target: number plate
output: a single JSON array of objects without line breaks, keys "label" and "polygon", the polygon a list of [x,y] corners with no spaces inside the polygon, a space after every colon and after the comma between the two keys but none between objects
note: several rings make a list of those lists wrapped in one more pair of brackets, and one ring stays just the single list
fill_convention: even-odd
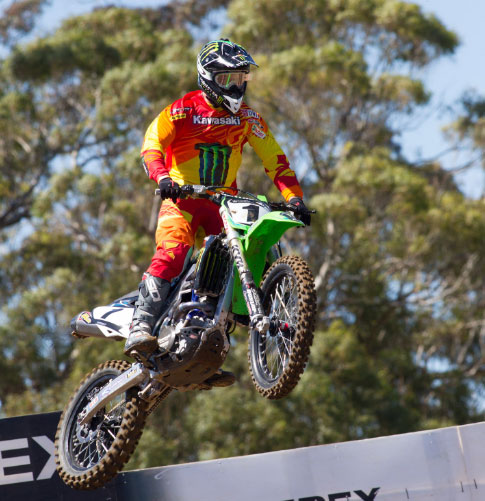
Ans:
[{"label": "number plate", "polygon": [[270,212],[270,210],[266,205],[250,202],[246,200],[236,201],[238,200],[228,200],[226,204],[229,210],[231,219],[238,224],[242,224],[251,225],[264,215]]}]

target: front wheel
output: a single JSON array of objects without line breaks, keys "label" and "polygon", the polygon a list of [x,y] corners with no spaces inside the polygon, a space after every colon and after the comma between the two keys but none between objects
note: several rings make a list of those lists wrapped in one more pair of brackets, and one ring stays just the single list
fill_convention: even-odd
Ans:
[{"label": "front wheel", "polygon": [[313,337],[316,309],[316,295],[313,276],[306,262],[297,256],[285,256],[276,260],[266,273],[261,285],[264,314],[269,316],[271,322],[269,330],[264,334],[252,329],[249,340],[248,359],[253,382],[258,392],[268,399],[279,399],[289,394],[297,384],[308,360]]},{"label": "front wheel", "polygon": [[55,452],[58,474],[67,485],[76,489],[94,489],[100,487],[113,478],[129,459],[135,448],[142,433],[147,414],[146,403],[138,397],[138,388],[132,388],[112,400],[93,417],[89,423],[81,426],[78,422],[78,416],[83,409],[99,392],[107,383],[131,367],[129,362],[112,360],[100,365],[84,378],[61,416],[55,439]]}]

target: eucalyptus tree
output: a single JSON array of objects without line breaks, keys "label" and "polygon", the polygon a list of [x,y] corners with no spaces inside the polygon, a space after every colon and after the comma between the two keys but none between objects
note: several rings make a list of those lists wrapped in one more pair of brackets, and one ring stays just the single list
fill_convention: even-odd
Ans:
[{"label": "eucalyptus tree", "polygon": [[[59,404],[40,396],[67,374],[76,355],[67,336],[70,317],[79,310],[114,298],[135,287],[152,251],[151,212],[155,209],[139,158],[139,152],[143,131],[163,105],[194,86],[193,53],[190,49],[181,52],[180,47],[191,47],[192,38],[188,30],[173,22],[173,10],[170,6],[156,10],[109,8],[96,10],[86,15],[67,19],[53,34],[14,46],[2,63],[3,84],[0,99],[0,170],[4,229],[0,277],[3,291],[2,346],[5,357],[17,379],[15,390],[8,382],[1,384],[0,399],[3,403],[9,393],[13,412],[20,406],[26,411]],[[14,395],[23,389],[27,398],[22,404]]]},{"label": "eucalyptus tree", "polygon": [[481,416],[477,398],[482,390],[483,261],[480,250],[483,243],[483,202],[467,199],[458,189],[452,177],[438,162],[412,166],[400,146],[400,132],[413,121],[415,112],[427,104],[431,93],[415,75],[438,58],[453,53],[459,39],[433,15],[426,14],[415,4],[390,0],[371,0],[359,3],[352,0],[247,2],[235,1],[229,5],[226,33],[246,45],[260,65],[250,86],[251,103],[271,118],[302,179],[313,206],[319,210],[310,238],[293,240],[313,263],[321,305],[321,338],[317,340],[307,382],[312,391],[304,412],[290,412],[288,420],[306,416],[308,434],[324,439],[348,439],[476,420]]}]

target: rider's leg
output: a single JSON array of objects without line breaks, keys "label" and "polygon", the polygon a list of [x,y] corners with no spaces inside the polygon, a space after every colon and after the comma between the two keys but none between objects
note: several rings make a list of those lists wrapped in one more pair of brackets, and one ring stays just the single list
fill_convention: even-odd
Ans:
[{"label": "rider's leg", "polygon": [[[204,235],[217,234],[222,230],[222,222],[216,205],[206,200],[180,199],[176,205],[170,200],[164,201],[160,211],[156,234],[157,249],[146,275],[152,278],[155,283],[153,288],[156,300],[147,292],[143,281],[140,285],[140,294],[137,302],[129,337],[125,346],[125,353],[129,355],[132,351],[139,350],[149,354],[157,347],[157,338],[152,335],[153,328],[161,312],[170,288],[170,281],[181,273],[184,261],[188,251],[195,243],[195,234],[199,235],[202,240]],[[220,369],[205,381],[207,389],[216,386],[229,386],[235,382],[235,376],[230,372]]]},{"label": "rider's leg", "polygon": [[125,345],[125,354],[130,355],[135,351],[141,351],[147,356],[157,348],[157,337],[153,335],[153,330],[157,321],[161,314],[170,290],[170,281],[181,273],[187,252],[193,244],[193,238],[191,225],[173,202],[164,200],[160,211],[156,234],[157,249],[151,263],[139,288],[139,294],[128,339]]},{"label": "rider's leg", "polygon": [[160,315],[167,296],[170,289],[170,282],[159,277],[153,276],[149,273],[145,273],[144,279],[139,285],[139,294],[138,299],[135,304],[135,311],[130,329],[130,333],[125,345],[125,354],[131,355],[133,351],[140,351],[148,354],[154,351],[157,346],[157,337],[152,335],[153,329]]}]

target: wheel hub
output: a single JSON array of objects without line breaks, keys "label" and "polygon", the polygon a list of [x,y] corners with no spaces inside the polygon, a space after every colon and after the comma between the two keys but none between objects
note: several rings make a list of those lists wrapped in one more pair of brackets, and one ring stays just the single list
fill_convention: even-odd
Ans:
[{"label": "wheel hub", "polygon": [[77,424],[76,429],[76,437],[80,443],[85,443],[90,442],[95,439],[98,432],[99,425],[93,429],[91,426],[93,422],[92,420],[91,422],[83,425]]}]

